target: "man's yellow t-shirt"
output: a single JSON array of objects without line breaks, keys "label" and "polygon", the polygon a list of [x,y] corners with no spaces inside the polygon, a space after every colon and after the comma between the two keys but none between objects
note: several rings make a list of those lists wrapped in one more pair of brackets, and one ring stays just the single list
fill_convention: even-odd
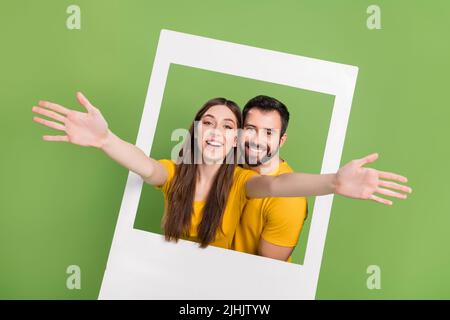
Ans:
[{"label": "man's yellow t-shirt", "polygon": [[[296,247],[302,227],[308,213],[307,197],[269,197],[267,198],[255,198],[248,201],[243,213],[233,241],[232,248],[234,250],[251,254],[258,254],[258,247],[261,238],[272,244],[288,247]],[[270,175],[278,175],[293,172],[288,163],[284,161],[280,163],[278,170]],[[290,256],[288,261],[292,260]]]},{"label": "man's yellow t-shirt", "polygon": [[[233,181],[222,218],[221,228],[219,227],[214,241],[209,244],[210,245],[228,249],[231,249],[233,238],[240,220],[241,215],[248,200],[246,195],[245,184],[252,176],[257,175],[256,172],[236,166],[234,172]],[[202,218],[202,210],[205,204],[205,201],[194,201],[192,217],[189,235],[182,239],[198,242],[197,230]],[[164,194],[165,207],[167,208],[167,200],[169,188],[174,178],[176,166],[172,160],[163,159],[158,161],[165,166],[168,174],[168,178],[162,186],[157,186]]]}]

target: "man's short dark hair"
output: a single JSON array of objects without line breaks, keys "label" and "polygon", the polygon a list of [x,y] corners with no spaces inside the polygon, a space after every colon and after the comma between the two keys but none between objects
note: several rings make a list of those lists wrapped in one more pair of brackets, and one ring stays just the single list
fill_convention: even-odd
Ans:
[{"label": "man's short dark hair", "polygon": [[247,102],[243,110],[243,119],[244,123],[248,112],[252,109],[255,108],[259,110],[269,112],[274,110],[278,112],[280,116],[282,125],[281,130],[280,137],[286,132],[289,120],[289,113],[286,106],[280,101],[272,97],[267,96],[263,95],[258,95]]}]

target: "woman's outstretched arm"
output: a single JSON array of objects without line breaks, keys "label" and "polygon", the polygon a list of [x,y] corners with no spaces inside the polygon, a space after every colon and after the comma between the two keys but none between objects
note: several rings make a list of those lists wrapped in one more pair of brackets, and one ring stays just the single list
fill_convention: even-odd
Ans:
[{"label": "woman's outstretched arm", "polygon": [[246,184],[246,188],[247,196],[252,198],[273,197],[288,197],[315,196],[331,194],[337,194],[351,198],[371,200],[384,204],[391,205],[392,201],[381,197],[375,194],[376,193],[401,199],[407,199],[406,193],[412,193],[412,188],[392,181],[407,183],[407,178],[395,173],[381,171],[371,168],[364,168],[363,165],[373,162],[378,158],[378,154],[374,153],[365,157],[351,161],[341,168],[334,174],[320,174],[292,173],[282,174],[278,176],[256,176],[251,178]]},{"label": "woman's outstretched arm", "polygon": [[121,165],[141,176],[145,182],[154,185],[163,185],[167,178],[167,172],[164,166],[157,161],[146,156],[143,151],[134,145],[127,142],[121,139],[110,130],[106,121],[98,108],[94,107],[81,92],[77,92],[77,99],[80,104],[85,107],[87,113],[79,112],[48,101],[39,101],[38,106],[33,106],[32,111],[57,121],[57,122],[48,120],[38,117],[33,117],[34,121],[54,129],[64,131],[67,135],[44,135],[42,140],[49,141],[62,141],[82,146],[93,147],[100,149],[112,159]]},{"label": "woman's outstretched arm", "polygon": [[158,186],[164,184],[168,176],[166,168],[156,160],[146,156],[142,150],[130,143],[121,139],[108,129],[107,135],[103,140],[100,147],[109,157],[121,165],[141,176],[146,183]]}]

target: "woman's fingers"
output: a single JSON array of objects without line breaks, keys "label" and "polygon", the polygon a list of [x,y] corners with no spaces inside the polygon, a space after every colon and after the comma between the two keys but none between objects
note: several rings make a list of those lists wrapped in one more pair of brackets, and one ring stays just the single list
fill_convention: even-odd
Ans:
[{"label": "woman's fingers", "polygon": [[385,199],[372,194],[370,197],[370,199],[375,201],[379,203],[381,203],[387,205],[392,205],[393,202],[390,200]]},{"label": "woman's fingers", "polygon": [[407,193],[411,193],[412,191],[413,190],[409,187],[392,182],[389,181],[379,180],[379,186],[388,188],[400,191]]},{"label": "woman's fingers", "polygon": [[390,172],[388,172],[377,170],[379,174],[379,177],[385,179],[394,180],[400,182],[405,183],[409,180],[407,178],[398,174]]},{"label": "woman's fingers", "polygon": [[402,193],[397,192],[387,189],[379,187],[378,187],[375,192],[392,197],[398,198],[401,199],[406,199],[407,197],[407,195]]},{"label": "woman's fingers", "polygon": [[53,122],[55,121],[51,121],[38,117],[33,117],[33,121],[40,123],[51,128],[63,131],[65,131],[65,126],[59,123]]},{"label": "woman's fingers", "polygon": [[70,110],[60,105],[47,101],[40,100],[38,104],[39,106],[47,108],[55,111],[65,115],[69,114]]},{"label": "woman's fingers", "polygon": [[32,111],[36,113],[41,114],[48,117],[61,122],[64,123],[65,123],[66,118],[60,114],[53,111],[48,110],[40,107],[34,106],[33,105]]},{"label": "woman's fingers", "polygon": [[52,136],[48,135],[44,135],[43,138],[43,140],[48,141],[57,141],[68,142],[69,140],[67,135],[62,136],[60,135]]},{"label": "woman's fingers", "polygon": [[81,105],[85,107],[88,112],[91,112],[95,110],[95,108],[89,101],[81,92],[77,92],[76,96],[78,101]]}]

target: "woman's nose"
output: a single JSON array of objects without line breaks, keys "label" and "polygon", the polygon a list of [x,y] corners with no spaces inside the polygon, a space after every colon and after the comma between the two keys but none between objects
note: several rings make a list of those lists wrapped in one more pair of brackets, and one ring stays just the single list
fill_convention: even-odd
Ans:
[{"label": "woman's nose", "polygon": [[214,138],[219,138],[223,135],[221,131],[219,131],[221,130],[216,128],[212,130],[211,129],[210,136]]}]

